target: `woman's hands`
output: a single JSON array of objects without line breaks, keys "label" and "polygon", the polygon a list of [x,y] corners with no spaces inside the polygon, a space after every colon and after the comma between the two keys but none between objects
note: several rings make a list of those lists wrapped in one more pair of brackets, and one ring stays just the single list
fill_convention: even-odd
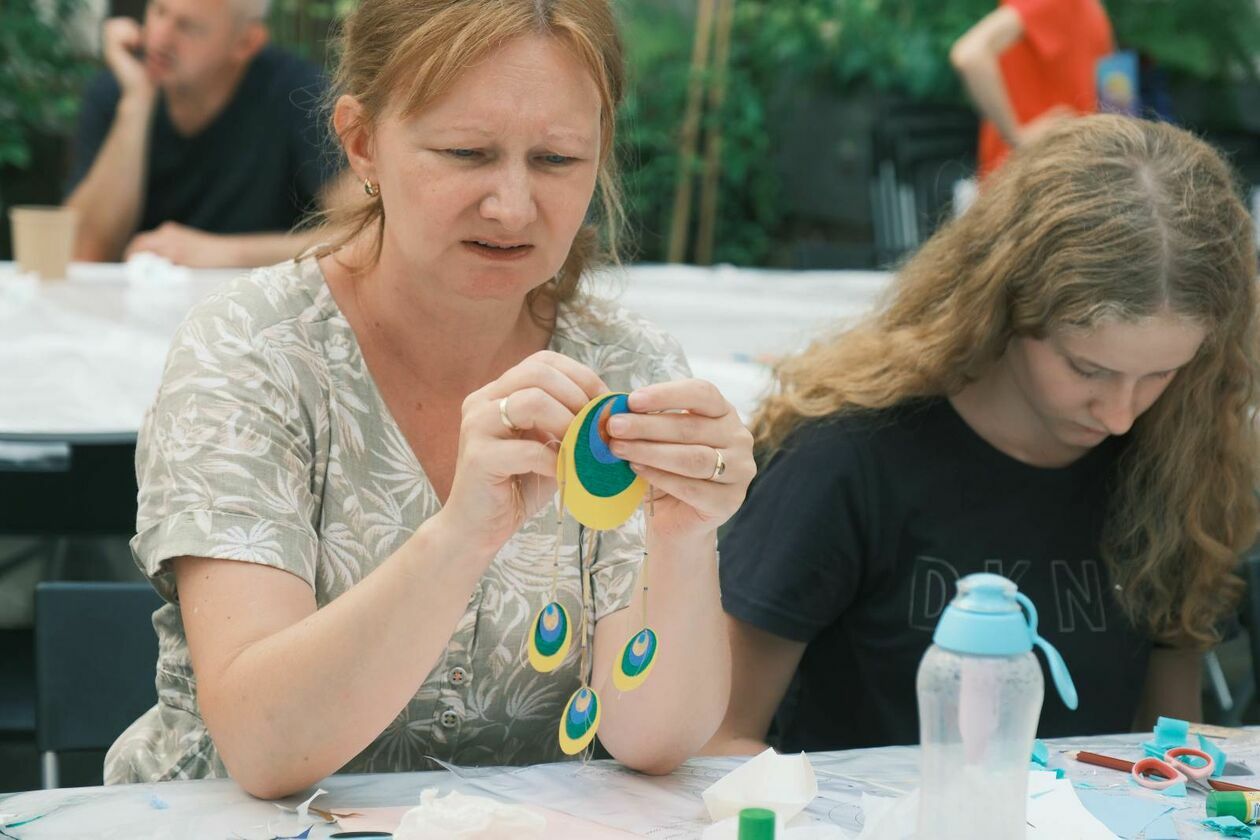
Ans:
[{"label": "woman's hands", "polygon": [[595,373],[577,361],[551,351],[540,351],[523,360],[496,380],[469,395],[463,402],[459,446],[455,473],[449,498],[438,516],[462,544],[472,543],[489,558],[516,532],[525,521],[551,500],[556,488],[555,472],[559,441],[582,406],[609,389]]},{"label": "woman's hands", "polygon": [[[710,382],[693,379],[653,384],[634,391],[629,398],[630,413],[614,415],[608,423],[612,452],[630,462],[632,469],[652,486],[655,495],[654,510],[648,529],[657,536],[669,539],[689,539],[713,534],[740,507],[756,470],[752,452],[753,439],[734,408]],[[718,475],[719,453],[723,467]]]},{"label": "woman's hands", "polygon": [[[438,518],[463,545],[471,544],[488,559],[538,510],[547,504],[555,493],[558,444],[578,412],[592,399],[610,390],[597,374],[579,362],[550,350],[532,355],[464,400],[455,474],[450,494]],[[682,540],[710,535],[738,509],[755,472],[751,437],[735,410],[712,384],[695,379],[655,384],[634,391],[628,400],[632,412],[611,417],[608,426],[612,449],[653,487],[656,495],[651,527],[656,536]],[[723,468],[716,475],[720,452]]]}]

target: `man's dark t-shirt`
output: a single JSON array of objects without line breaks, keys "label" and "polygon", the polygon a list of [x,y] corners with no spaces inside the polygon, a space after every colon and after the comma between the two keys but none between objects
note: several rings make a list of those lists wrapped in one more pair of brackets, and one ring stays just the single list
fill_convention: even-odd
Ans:
[{"label": "man's dark t-shirt", "polygon": [[724,609],[733,617],[779,637],[808,643],[794,681],[776,715],[774,733],[782,751],[821,750],[918,743],[915,673],[942,611],[953,596],[957,578],[975,572],[995,572],[1012,579],[1040,611],[1039,632],[1062,652],[1080,694],[1079,711],[1067,711],[1048,680],[1038,733],[1043,737],[1130,731],[1148,666],[1150,643],[1120,612],[1099,547],[1111,481],[1125,439],[1108,439],[1065,469],[1031,467],[1000,452],[977,435],[945,399],[916,401],[888,410],[848,414],[810,423],[796,430],[753,483],[749,497],[722,541],[720,575]]},{"label": "man's dark t-shirt", "polygon": [[[140,230],[150,230],[168,220],[209,232],[225,234],[287,231],[315,206],[320,190],[337,171],[339,158],[334,155],[320,110],[328,85],[316,66],[268,46],[253,59],[229,103],[204,129],[190,138],[179,134],[170,120],[164,97],[159,94],[150,128],[147,173]],[[89,171],[113,123],[120,93],[116,80],[106,71],[93,80],[85,95],[74,146],[72,168],[65,194],[69,195]]]}]

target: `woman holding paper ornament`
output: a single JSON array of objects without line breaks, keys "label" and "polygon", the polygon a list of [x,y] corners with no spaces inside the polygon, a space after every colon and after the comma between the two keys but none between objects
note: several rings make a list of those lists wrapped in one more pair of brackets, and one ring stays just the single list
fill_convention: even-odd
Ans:
[{"label": "woman holding paper ornament", "polygon": [[1040,733],[1045,737],[1147,729],[1158,715],[1200,720],[1201,655],[1233,608],[1242,585],[1233,568],[1256,537],[1256,255],[1251,223],[1227,165],[1209,145],[1170,125],[1096,115],[1059,125],[1013,156],[968,211],[944,227],[900,270],[886,305],[864,322],[781,364],[779,389],[763,405],[754,428],[770,457],[722,544],[722,593],[732,632],[732,699],[713,752],[756,752],[775,721],[774,740],[784,749],[834,749],[918,742],[915,672],[958,578],[977,572],[995,572],[1014,580],[1040,611],[1040,633],[1063,653],[1080,693],[1077,712],[1048,696],[1042,708]]},{"label": "woman holding paper ornament", "polygon": [[[335,772],[428,769],[432,757],[459,764],[518,764],[562,759],[585,749],[595,726],[612,756],[646,772],[665,772],[698,749],[716,727],[727,699],[729,660],[717,591],[716,528],[738,508],[754,470],[749,433],[715,387],[691,378],[678,344],[647,322],[581,291],[582,279],[614,242],[618,211],[613,132],[623,85],[621,50],[609,4],[601,0],[365,0],[346,22],[333,124],[366,195],[337,219],[346,235],[309,257],[243,276],[194,310],[174,341],[163,384],[139,440],[140,512],[133,552],[169,603],[157,612],[159,704],[124,733],[106,759],[110,783],[230,775],[259,797],[285,796]],[[626,523],[588,528],[555,510],[557,494],[572,512],[581,489],[584,516],[615,501]],[[586,223],[594,199],[603,232]],[[590,407],[608,391],[630,394]],[[645,481],[651,496],[634,510]]]}]

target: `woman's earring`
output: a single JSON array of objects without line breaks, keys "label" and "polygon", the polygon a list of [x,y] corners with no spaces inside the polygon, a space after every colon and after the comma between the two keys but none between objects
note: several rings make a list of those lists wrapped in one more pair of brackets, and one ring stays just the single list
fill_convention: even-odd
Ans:
[{"label": "woman's earring", "polygon": [[380,189],[378,184],[374,184],[370,179],[365,178],[363,182],[364,191],[368,197],[375,198],[380,195]]}]

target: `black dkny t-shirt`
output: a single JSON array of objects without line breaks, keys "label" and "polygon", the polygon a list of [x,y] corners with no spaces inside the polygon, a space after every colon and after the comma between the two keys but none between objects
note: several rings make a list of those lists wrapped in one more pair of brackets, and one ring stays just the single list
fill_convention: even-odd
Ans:
[{"label": "black dkny t-shirt", "polygon": [[763,469],[720,546],[723,608],[733,617],[781,637],[809,643],[795,678],[776,716],[773,738],[784,751],[854,748],[918,743],[915,674],[942,611],[955,594],[955,580],[973,572],[995,572],[1014,580],[1040,612],[1040,633],[1062,653],[1080,694],[1079,711],[1069,712],[1058,697],[1048,676],[1039,729],[1041,737],[1129,731],[1136,712],[1148,665],[1151,642],[1131,626],[1116,603],[1099,547],[1112,476],[1125,440],[1108,439],[1073,464],[1056,470],[1030,466],[1003,454],[978,436],[945,399],[915,401],[889,410],[842,415],[801,426]]},{"label": "black dkny t-shirt", "polygon": [[[207,126],[194,136],[181,136],[170,121],[164,97],[159,94],[151,124],[140,232],[152,229],[168,220],[205,231],[222,234],[288,231],[309,210],[314,209],[321,188],[334,176],[340,165],[320,110],[328,85],[317,67],[303,60],[271,47],[260,52],[248,66],[230,102]],[[66,194],[70,194],[89,171],[114,121],[120,93],[116,80],[106,71],[90,83],[82,105]]]}]

